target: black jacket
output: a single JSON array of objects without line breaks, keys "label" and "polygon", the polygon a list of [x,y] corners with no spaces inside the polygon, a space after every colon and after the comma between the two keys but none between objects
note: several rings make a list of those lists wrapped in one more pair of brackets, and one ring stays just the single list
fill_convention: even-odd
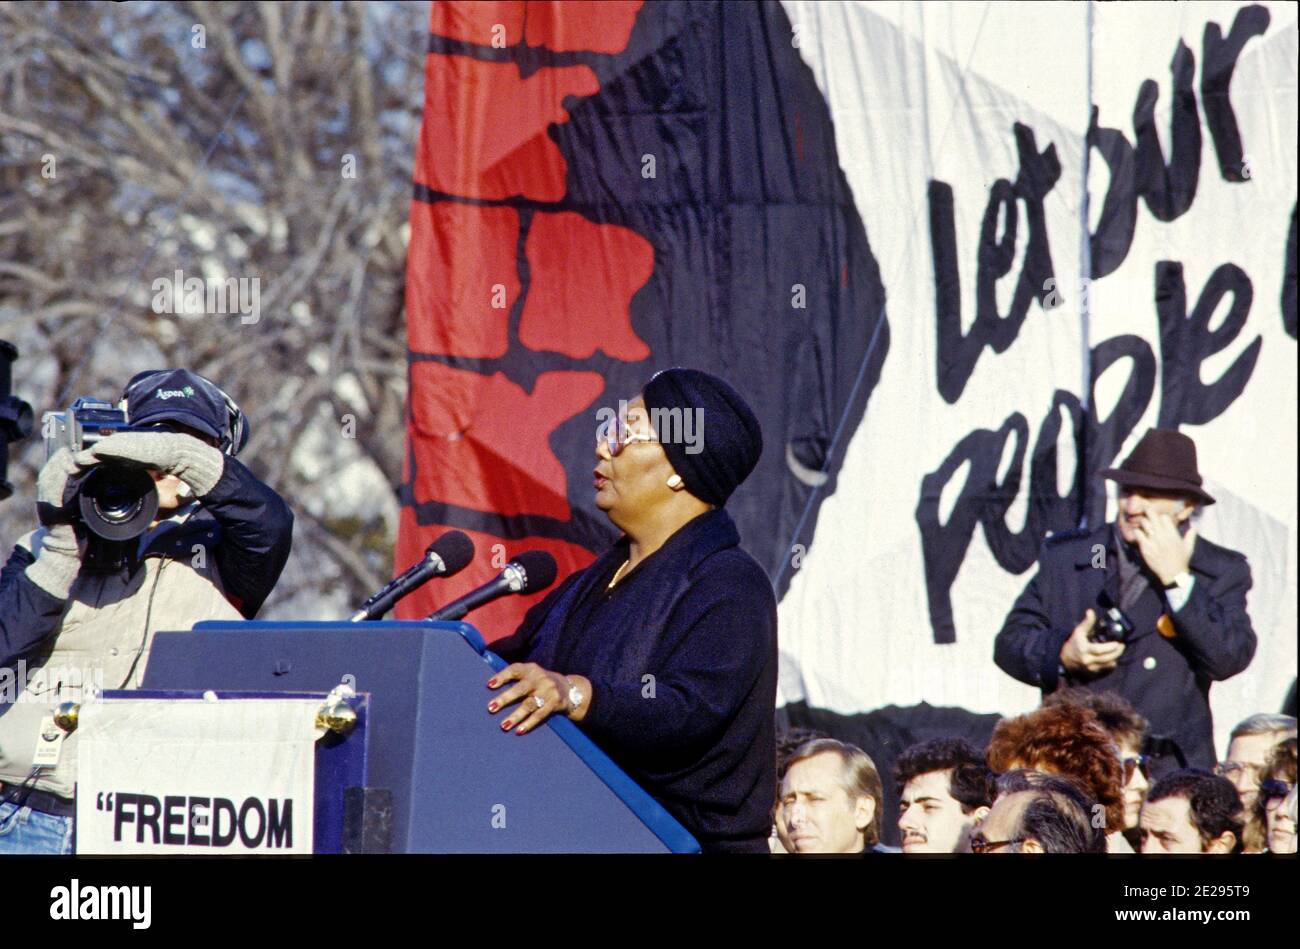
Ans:
[{"label": "black jacket", "polygon": [[580,727],[692,833],[706,850],[767,850],[775,792],[775,699],[777,668],[776,605],[771,583],[762,568],[738,546],[738,533],[727,511],[717,508],[687,523],[608,592],[605,587],[629,554],[625,537],[587,568],[576,573],[529,611],[516,634],[491,646],[506,660],[534,662],[554,672],[585,675],[593,684],[591,705]]},{"label": "black jacket", "polygon": [[1191,766],[1210,768],[1216,760],[1209,700],[1210,684],[1243,672],[1254,655],[1257,641],[1246,609],[1246,594],[1251,585],[1251,572],[1245,557],[1198,536],[1189,568],[1195,580],[1189,599],[1180,610],[1171,614],[1174,637],[1168,638],[1156,629],[1159,617],[1170,610],[1162,592],[1149,585],[1128,615],[1135,629],[1115,669],[1095,677],[1058,675],[1059,651],[1088,608],[1097,609],[1099,595],[1105,587],[1114,602],[1118,602],[1119,564],[1112,524],[1090,531],[1072,531],[1049,538],[1040,554],[1038,571],[1020,596],[995,640],[994,659],[998,666],[1013,677],[1040,688],[1045,696],[1059,687],[1081,685],[1094,692],[1116,691],[1149,720],[1151,733],[1175,740]]},{"label": "black jacket", "polygon": [[[140,561],[149,556],[192,557],[194,542],[201,541],[212,552],[227,596],[246,618],[253,618],[275,585],[288,558],[291,546],[293,515],[281,497],[233,457],[227,457],[221,479],[201,501],[199,510],[177,529],[161,536],[125,569],[133,573]],[[16,545],[0,574],[0,668],[11,666],[57,630],[68,602],[53,596],[29,580],[24,571],[35,559],[33,552]]]}]

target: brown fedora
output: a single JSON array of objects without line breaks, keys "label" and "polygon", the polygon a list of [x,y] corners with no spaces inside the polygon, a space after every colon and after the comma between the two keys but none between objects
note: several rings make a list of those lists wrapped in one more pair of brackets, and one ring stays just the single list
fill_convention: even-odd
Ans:
[{"label": "brown fedora", "polygon": [[1100,475],[1121,485],[1185,493],[1193,496],[1203,505],[1215,504],[1215,499],[1202,488],[1202,479],[1198,471],[1195,444],[1189,437],[1176,430],[1150,428],[1119,468],[1104,469]]}]

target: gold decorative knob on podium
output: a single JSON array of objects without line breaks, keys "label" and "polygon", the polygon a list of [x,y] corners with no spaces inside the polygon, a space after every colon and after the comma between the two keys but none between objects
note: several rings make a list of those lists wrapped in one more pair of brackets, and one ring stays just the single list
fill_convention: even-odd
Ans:
[{"label": "gold decorative knob on podium", "polygon": [[323,705],[318,712],[316,718],[316,725],[340,735],[347,735],[356,727],[358,717],[356,710],[346,700],[338,699]]},{"label": "gold decorative knob on podium", "polygon": [[72,733],[78,726],[79,704],[71,702],[65,702],[58,706],[54,715],[54,721],[57,726],[67,733]]}]

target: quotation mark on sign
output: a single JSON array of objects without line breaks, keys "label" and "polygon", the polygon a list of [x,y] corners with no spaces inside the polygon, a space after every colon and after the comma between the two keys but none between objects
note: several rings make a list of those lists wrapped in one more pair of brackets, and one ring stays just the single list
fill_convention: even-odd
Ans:
[{"label": "quotation mark on sign", "polygon": [[102,791],[97,793],[96,802],[96,811],[113,810],[113,792],[109,792],[106,796]]}]

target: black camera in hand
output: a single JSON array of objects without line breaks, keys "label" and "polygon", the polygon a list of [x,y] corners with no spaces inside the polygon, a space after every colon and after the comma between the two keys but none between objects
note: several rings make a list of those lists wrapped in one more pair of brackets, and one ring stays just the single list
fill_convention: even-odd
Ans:
[{"label": "black camera in hand", "polygon": [[[126,541],[137,537],[147,530],[158,512],[159,500],[154,479],[147,468],[127,462],[113,461],[100,463],[70,481],[65,496],[73,499],[68,502],[70,513],[79,518],[91,532],[108,541]],[[45,413],[42,426],[47,458],[64,446],[75,454],[116,432],[131,431],[125,412],[107,401],[81,396],[66,411]]]},{"label": "black camera in hand", "polygon": [[1127,642],[1134,630],[1133,624],[1126,614],[1116,606],[1104,589],[1099,596],[1096,611],[1096,622],[1089,636],[1089,641],[1102,643],[1111,642]]}]

